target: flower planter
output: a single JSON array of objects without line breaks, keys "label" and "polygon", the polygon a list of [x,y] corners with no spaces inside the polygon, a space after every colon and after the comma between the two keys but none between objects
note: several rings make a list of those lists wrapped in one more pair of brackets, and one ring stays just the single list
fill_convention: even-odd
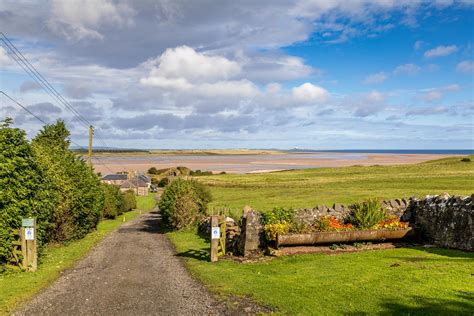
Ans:
[{"label": "flower planter", "polygon": [[277,235],[277,246],[290,245],[309,245],[331,243],[339,243],[359,241],[377,241],[401,239],[409,235],[413,228],[409,227],[410,228],[391,230],[387,229],[373,230],[334,231],[320,232],[301,234],[293,234]]}]

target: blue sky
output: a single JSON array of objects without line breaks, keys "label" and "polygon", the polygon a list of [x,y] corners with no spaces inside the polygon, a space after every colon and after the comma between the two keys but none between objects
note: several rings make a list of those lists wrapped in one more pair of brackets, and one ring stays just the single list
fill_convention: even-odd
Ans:
[{"label": "blue sky", "polygon": [[[160,148],[302,148],[325,149],[363,148],[384,149],[473,149],[474,121],[473,1],[354,1],[322,0],[235,2],[144,1],[106,0],[52,1],[3,1],[0,5],[0,28],[38,69],[68,100],[81,115],[97,127],[97,133],[103,141],[97,144],[119,147]],[[59,118],[66,120],[76,143],[87,144],[86,130],[64,107],[49,96],[22,71],[3,43],[0,49],[0,88],[49,123]],[[0,100],[0,115],[13,117],[16,125],[25,129],[33,137],[41,125],[3,96]]]}]

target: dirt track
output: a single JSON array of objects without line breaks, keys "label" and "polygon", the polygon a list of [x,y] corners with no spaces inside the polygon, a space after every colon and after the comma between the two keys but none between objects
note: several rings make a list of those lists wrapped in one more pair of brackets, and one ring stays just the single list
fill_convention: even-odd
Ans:
[{"label": "dirt track", "polygon": [[44,291],[28,304],[27,308],[16,313],[18,315],[180,315],[226,314],[225,309],[213,299],[206,289],[191,277],[179,258],[175,256],[174,249],[165,235],[160,232],[158,224],[159,218],[158,213],[145,213],[135,220],[124,224],[109,236],[73,269],[66,272],[50,287]]}]

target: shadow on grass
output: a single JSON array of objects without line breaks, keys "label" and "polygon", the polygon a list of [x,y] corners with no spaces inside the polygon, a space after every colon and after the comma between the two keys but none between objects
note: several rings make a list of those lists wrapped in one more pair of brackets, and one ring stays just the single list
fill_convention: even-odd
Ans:
[{"label": "shadow on grass", "polygon": [[379,315],[458,315],[472,315],[474,310],[474,293],[460,292],[456,295],[461,299],[454,301],[454,300],[426,298],[427,297],[417,296],[413,297],[413,300],[417,302],[417,306],[411,306],[395,301],[389,301],[382,304],[383,311]]},{"label": "shadow on grass", "polygon": [[189,250],[182,252],[176,254],[176,256],[181,257],[195,259],[201,261],[210,261],[210,257],[209,250],[208,248],[202,248],[199,250]]},{"label": "shadow on grass", "polygon": [[434,248],[416,248],[419,250],[426,252],[453,258],[467,258],[474,259],[474,252],[470,252],[459,250],[452,249]]}]

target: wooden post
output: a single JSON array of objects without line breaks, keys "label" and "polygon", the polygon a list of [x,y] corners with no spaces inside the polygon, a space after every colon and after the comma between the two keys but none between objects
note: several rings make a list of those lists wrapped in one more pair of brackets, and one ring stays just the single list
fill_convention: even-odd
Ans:
[{"label": "wooden post", "polygon": [[220,234],[218,233],[216,239],[216,235],[214,230],[219,227],[219,216],[213,215],[211,217],[211,254],[210,258],[211,262],[216,262],[218,259],[218,251]]},{"label": "wooden post", "polygon": [[22,263],[22,268],[28,271],[32,271],[33,272],[37,270],[37,234],[36,219],[35,218],[31,219],[23,219],[22,227],[20,231],[20,238],[23,258]]},{"label": "wooden post", "polygon": [[88,156],[89,164],[92,169],[92,151],[93,133],[93,127],[91,124],[89,127],[89,139]]}]

